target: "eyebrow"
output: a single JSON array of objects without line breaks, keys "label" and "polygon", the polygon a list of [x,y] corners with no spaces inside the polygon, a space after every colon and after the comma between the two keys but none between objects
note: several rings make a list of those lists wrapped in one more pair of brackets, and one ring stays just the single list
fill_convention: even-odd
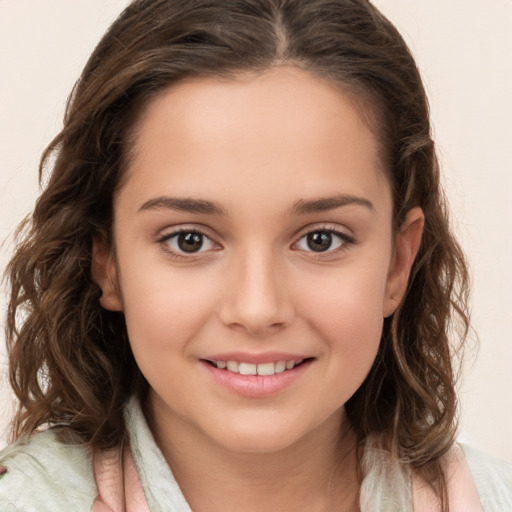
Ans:
[{"label": "eyebrow", "polygon": [[[217,202],[208,200],[187,198],[180,198],[165,196],[161,196],[146,201],[138,210],[142,211],[164,209],[168,209],[190,213],[225,216],[227,211]],[[294,204],[292,208],[292,213],[300,215],[323,212],[350,205],[361,205],[375,212],[375,207],[368,199],[350,195],[340,194],[334,196],[314,199],[310,200],[301,199]]]},{"label": "eyebrow", "polygon": [[351,195],[340,194],[334,196],[308,200],[301,199],[295,203],[292,209],[293,213],[303,215],[313,213],[317,213],[331,210],[348,205],[358,205],[363,206],[369,209],[373,212],[375,212],[375,208],[371,201],[365,198]]},{"label": "eyebrow", "polygon": [[148,200],[140,207],[138,211],[143,211],[159,209],[168,209],[198,214],[218,215],[221,216],[226,215],[225,209],[219,204],[213,201],[199,199],[185,198],[178,198],[165,196],[161,196]]}]

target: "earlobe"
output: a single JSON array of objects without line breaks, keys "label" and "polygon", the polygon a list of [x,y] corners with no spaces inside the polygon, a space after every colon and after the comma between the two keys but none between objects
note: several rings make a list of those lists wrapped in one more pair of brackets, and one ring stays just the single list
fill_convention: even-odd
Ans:
[{"label": "earlobe", "polygon": [[393,314],[403,299],[407,290],[410,272],[421,243],[424,225],[424,214],[420,207],[415,207],[408,212],[405,221],[397,234],[396,233],[394,252],[389,270],[384,305],[383,316],[387,317]]},{"label": "earlobe", "polygon": [[115,262],[110,248],[106,242],[95,240],[93,244],[92,259],[92,276],[97,285],[101,288],[102,292],[100,299],[100,303],[104,309],[112,311],[123,311],[123,307],[120,294],[117,277],[117,272]]}]

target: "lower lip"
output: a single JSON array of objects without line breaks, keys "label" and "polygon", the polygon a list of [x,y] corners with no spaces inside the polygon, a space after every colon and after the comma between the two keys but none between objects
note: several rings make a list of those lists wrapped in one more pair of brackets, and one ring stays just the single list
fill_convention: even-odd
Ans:
[{"label": "lower lip", "polygon": [[292,369],[288,370],[268,376],[252,375],[244,375],[217,368],[204,361],[200,361],[214,380],[225,388],[240,395],[254,398],[271,396],[276,394],[290,386],[299,379],[306,372],[313,360],[308,360]]}]

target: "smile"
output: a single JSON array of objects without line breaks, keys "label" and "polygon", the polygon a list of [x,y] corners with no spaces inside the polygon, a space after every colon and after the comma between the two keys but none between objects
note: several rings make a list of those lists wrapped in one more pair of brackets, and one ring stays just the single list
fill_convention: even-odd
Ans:
[{"label": "smile", "polygon": [[256,364],[245,362],[240,362],[231,360],[225,361],[210,361],[210,363],[220,369],[226,370],[228,372],[244,375],[249,375],[270,376],[290,370],[301,364],[305,360],[301,359],[299,360],[294,360],[271,362]]},{"label": "smile", "polygon": [[207,373],[212,380],[231,393],[250,398],[262,398],[271,396],[281,392],[301,381],[316,359],[308,354],[292,353],[273,351],[262,353],[238,352],[212,354],[200,359],[201,366]]},{"label": "smile", "polygon": [[[315,359],[314,357],[302,357],[298,359],[292,359],[288,358],[261,362],[249,362],[242,357],[235,359],[229,356],[224,359],[217,357],[210,359],[201,359],[202,366],[207,372],[212,380],[228,391],[249,398],[262,398],[271,396],[283,391],[302,379],[303,375],[308,371]],[[261,359],[259,356],[254,359]]]}]

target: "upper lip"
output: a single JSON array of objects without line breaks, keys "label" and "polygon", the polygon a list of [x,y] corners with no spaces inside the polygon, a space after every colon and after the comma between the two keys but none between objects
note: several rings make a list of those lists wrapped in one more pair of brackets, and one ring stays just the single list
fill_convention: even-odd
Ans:
[{"label": "upper lip", "polygon": [[276,363],[280,361],[296,361],[311,358],[310,355],[279,352],[251,353],[245,352],[230,352],[228,353],[221,353],[208,356],[200,359],[214,362],[217,361],[232,361],[249,363],[253,364]]}]

